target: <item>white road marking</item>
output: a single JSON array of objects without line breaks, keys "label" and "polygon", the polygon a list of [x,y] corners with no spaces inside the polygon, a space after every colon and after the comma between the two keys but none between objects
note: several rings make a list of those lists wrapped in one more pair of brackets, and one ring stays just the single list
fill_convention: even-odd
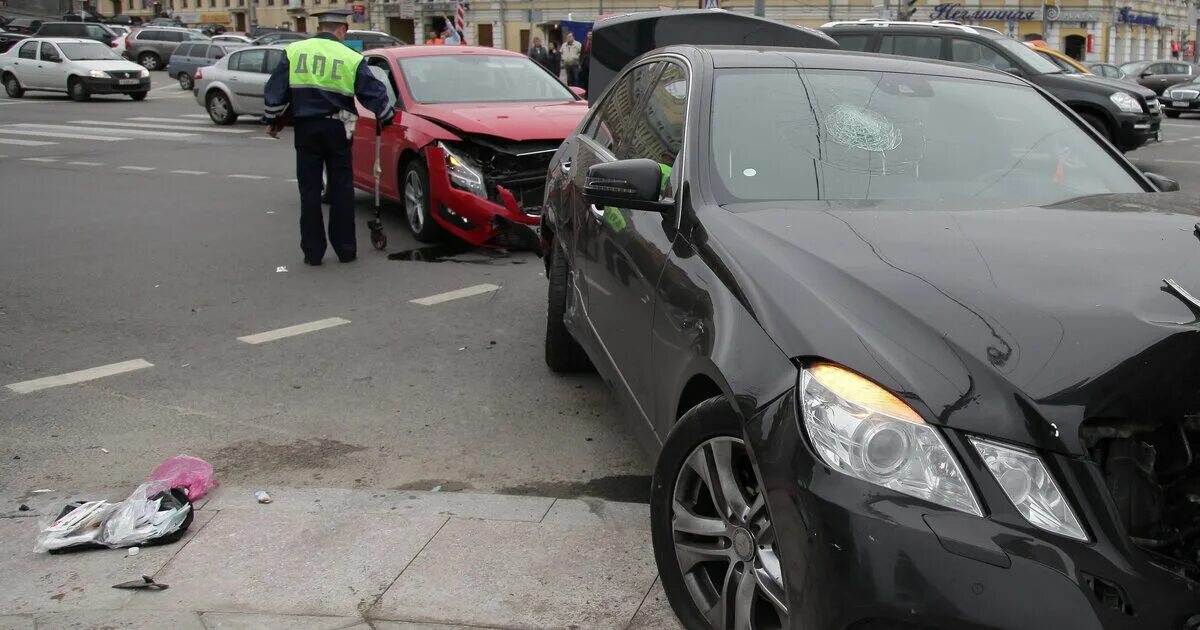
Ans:
[{"label": "white road marking", "polygon": [[256,334],[238,337],[237,340],[253,345],[313,332],[350,323],[350,321],[339,317],[333,317]]},{"label": "white road marking", "polygon": [[28,157],[26,158],[22,158],[23,161],[37,162],[46,163],[53,163],[58,161],[58,158],[42,157]]},{"label": "white road marking", "polygon": [[162,131],[148,131],[132,129],[107,129],[95,127],[79,127],[64,125],[60,125],[25,123],[21,123],[12,126],[24,129],[48,130],[62,132],[85,131],[89,133],[112,134],[123,134],[127,136],[172,139],[179,139],[197,136],[197,133],[185,133]]},{"label": "white road marking", "polygon": [[207,175],[208,173],[203,171],[187,170],[182,169],[178,170],[174,170],[168,171],[173,174],[196,175]]},{"label": "white road marking", "polygon": [[72,161],[67,163],[68,165],[87,166],[101,166],[104,164],[99,162],[79,161]]},{"label": "white road marking", "polygon": [[125,119],[129,121],[155,122],[159,122],[183,125],[199,126],[200,125],[213,125],[208,120],[208,115],[201,115],[204,120],[192,119],[182,120],[177,118],[155,117],[130,117]]},{"label": "white road marking", "polygon": [[[113,127],[132,127],[140,129],[150,129],[196,131],[201,131],[205,133],[232,134],[243,134],[252,133],[252,130],[206,128],[202,129],[198,128],[194,125],[178,124],[173,125],[155,124],[151,124],[135,122],[112,122],[88,120],[77,120],[69,122],[70,124],[93,125],[101,125]],[[116,129],[115,132],[125,132],[125,129]]]},{"label": "white road marking", "polygon": [[101,366],[60,375],[20,382],[7,385],[8,389],[20,394],[30,393],[44,389],[60,386],[74,384],[124,373],[146,368],[153,367],[153,364],[141,359],[127,361]]},{"label": "white road marking", "polygon": [[1154,159],[1153,162],[1160,163],[1187,164],[1192,165],[1200,165],[1200,161],[1188,160],[1157,159]]},{"label": "white road marking", "polygon": [[178,116],[181,118],[206,119],[208,119],[211,117],[207,114],[186,114]]},{"label": "white road marking", "polygon": [[143,171],[141,172],[149,171],[153,171],[157,169],[154,167],[136,166],[128,165],[124,165],[119,167],[119,169],[125,170],[138,171]]},{"label": "white road marking", "polygon": [[298,183],[298,179],[294,178],[288,178],[286,181],[290,183]]},{"label": "white road marking", "polygon": [[481,284],[453,291],[443,293],[409,301],[413,303],[425,306],[429,306],[463,298],[484,294],[496,291],[500,289],[499,285],[489,284]]},{"label": "white road marking", "polygon": [[112,142],[125,141],[131,139],[126,137],[102,136],[73,133],[66,133],[50,131],[39,131],[24,129],[16,129],[0,127],[0,134],[6,134],[27,136],[48,137],[72,139],[89,140]]},{"label": "white road marking", "polygon": [[273,138],[268,136],[254,136],[253,139],[260,140],[277,140],[277,138]]},{"label": "white road marking", "polygon": [[45,146],[58,144],[57,142],[28,140],[18,139],[0,138],[0,144],[22,146]]},{"label": "white road marking", "polygon": [[268,177],[260,175],[236,174],[231,174],[227,176],[230,178],[243,179],[250,179],[257,180],[268,179]]}]

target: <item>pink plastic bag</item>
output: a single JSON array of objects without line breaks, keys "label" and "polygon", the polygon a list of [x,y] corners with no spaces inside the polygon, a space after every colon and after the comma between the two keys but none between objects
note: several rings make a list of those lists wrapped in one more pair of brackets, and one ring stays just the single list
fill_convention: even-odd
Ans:
[{"label": "pink plastic bag", "polygon": [[218,486],[212,466],[202,459],[187,455],[178,455],[166,459],[158,465],[150,475],[149,480],[154,481],[164,481],[172,488],[183,488],[190,501],[195,501],[205,496],[208,491]]}]

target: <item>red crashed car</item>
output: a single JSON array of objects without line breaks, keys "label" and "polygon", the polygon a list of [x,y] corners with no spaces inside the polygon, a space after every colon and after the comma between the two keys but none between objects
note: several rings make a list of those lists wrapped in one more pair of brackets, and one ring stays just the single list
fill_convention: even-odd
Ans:
[{"label": "red crashed car", "polygon": [[[383,198],[401,202],[413,233],[421,242],[435,242],[447,232],[474,245],[494,244],[498,237],[523,226],[536,227],[540,222],[548,165],[560,143],[572,134],[587,110],[587,103],[546,70],[521,54],[490,48],[459,46],[415,46],[371,51],[365,55],[367,64],[385,71],[398,100],[396,122],[382,131],[380,191]],[[375,120],[361,105],[353,144],[354,185],[363,191],[373,190]]]}]

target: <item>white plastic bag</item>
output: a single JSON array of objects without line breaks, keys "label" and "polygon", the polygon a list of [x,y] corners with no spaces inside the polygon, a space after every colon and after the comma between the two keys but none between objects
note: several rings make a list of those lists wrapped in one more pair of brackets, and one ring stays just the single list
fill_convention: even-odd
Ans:
[{"label": "white plastic bag", "polygon": [[64,514],[41,532],[34,548],[38,551],[55,552],[75,548],[116,548],[165,542],[165,538],[190,526],[191,506],[182,491],[172,492],[168,484],[161,481],[151,481],[141,485],[125,500],[116,504],[103,501],[85,502]]}]

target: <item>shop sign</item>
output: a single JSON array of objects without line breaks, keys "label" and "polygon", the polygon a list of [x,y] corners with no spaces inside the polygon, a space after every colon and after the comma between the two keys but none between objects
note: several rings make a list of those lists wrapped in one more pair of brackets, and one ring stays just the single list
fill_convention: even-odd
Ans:
[{"label": "shop sign", "polygon": [[1097,22],[1102,21],[1100,13],[1082,10],[1074,10],[1053,5],[1046,6],[1045,14],[1046,20],[1050,21],[1069,22]]},{"label": "shop sign", "polygon": [[364,15],[366,12],[366,7],[361,4],[356,4],[351,7],[353,15]]},{"label": "shop sign", "polygon": [[403,19],[415,19],[415,0],[400,0],[399,5],[399,17]]},{"label": "shop sign", "polygon": [[1029,21],[1041,19],[1038,10],[1015,7],[995,8],[964,8],[961,3],[943,3],[934,6],[930,14],[930,19],[937,20],[973,21],[992,20],[1006,21],[1011,20]]},{"label": "shop sign", "polygon": [[1125,6],[1120,9],[1117,16],[1118,22],[1140,25],[1153,26],[1158,26],[1159,20],[1157,15],[1142,14],[1133,12],[1131,6]]},{"label": "shop sign", "polygon": [[225,14],[215,13],[217,14],[209,13],[205,13],[200,16],[200,23],[205,24],[229,24],[229,17]]}]

